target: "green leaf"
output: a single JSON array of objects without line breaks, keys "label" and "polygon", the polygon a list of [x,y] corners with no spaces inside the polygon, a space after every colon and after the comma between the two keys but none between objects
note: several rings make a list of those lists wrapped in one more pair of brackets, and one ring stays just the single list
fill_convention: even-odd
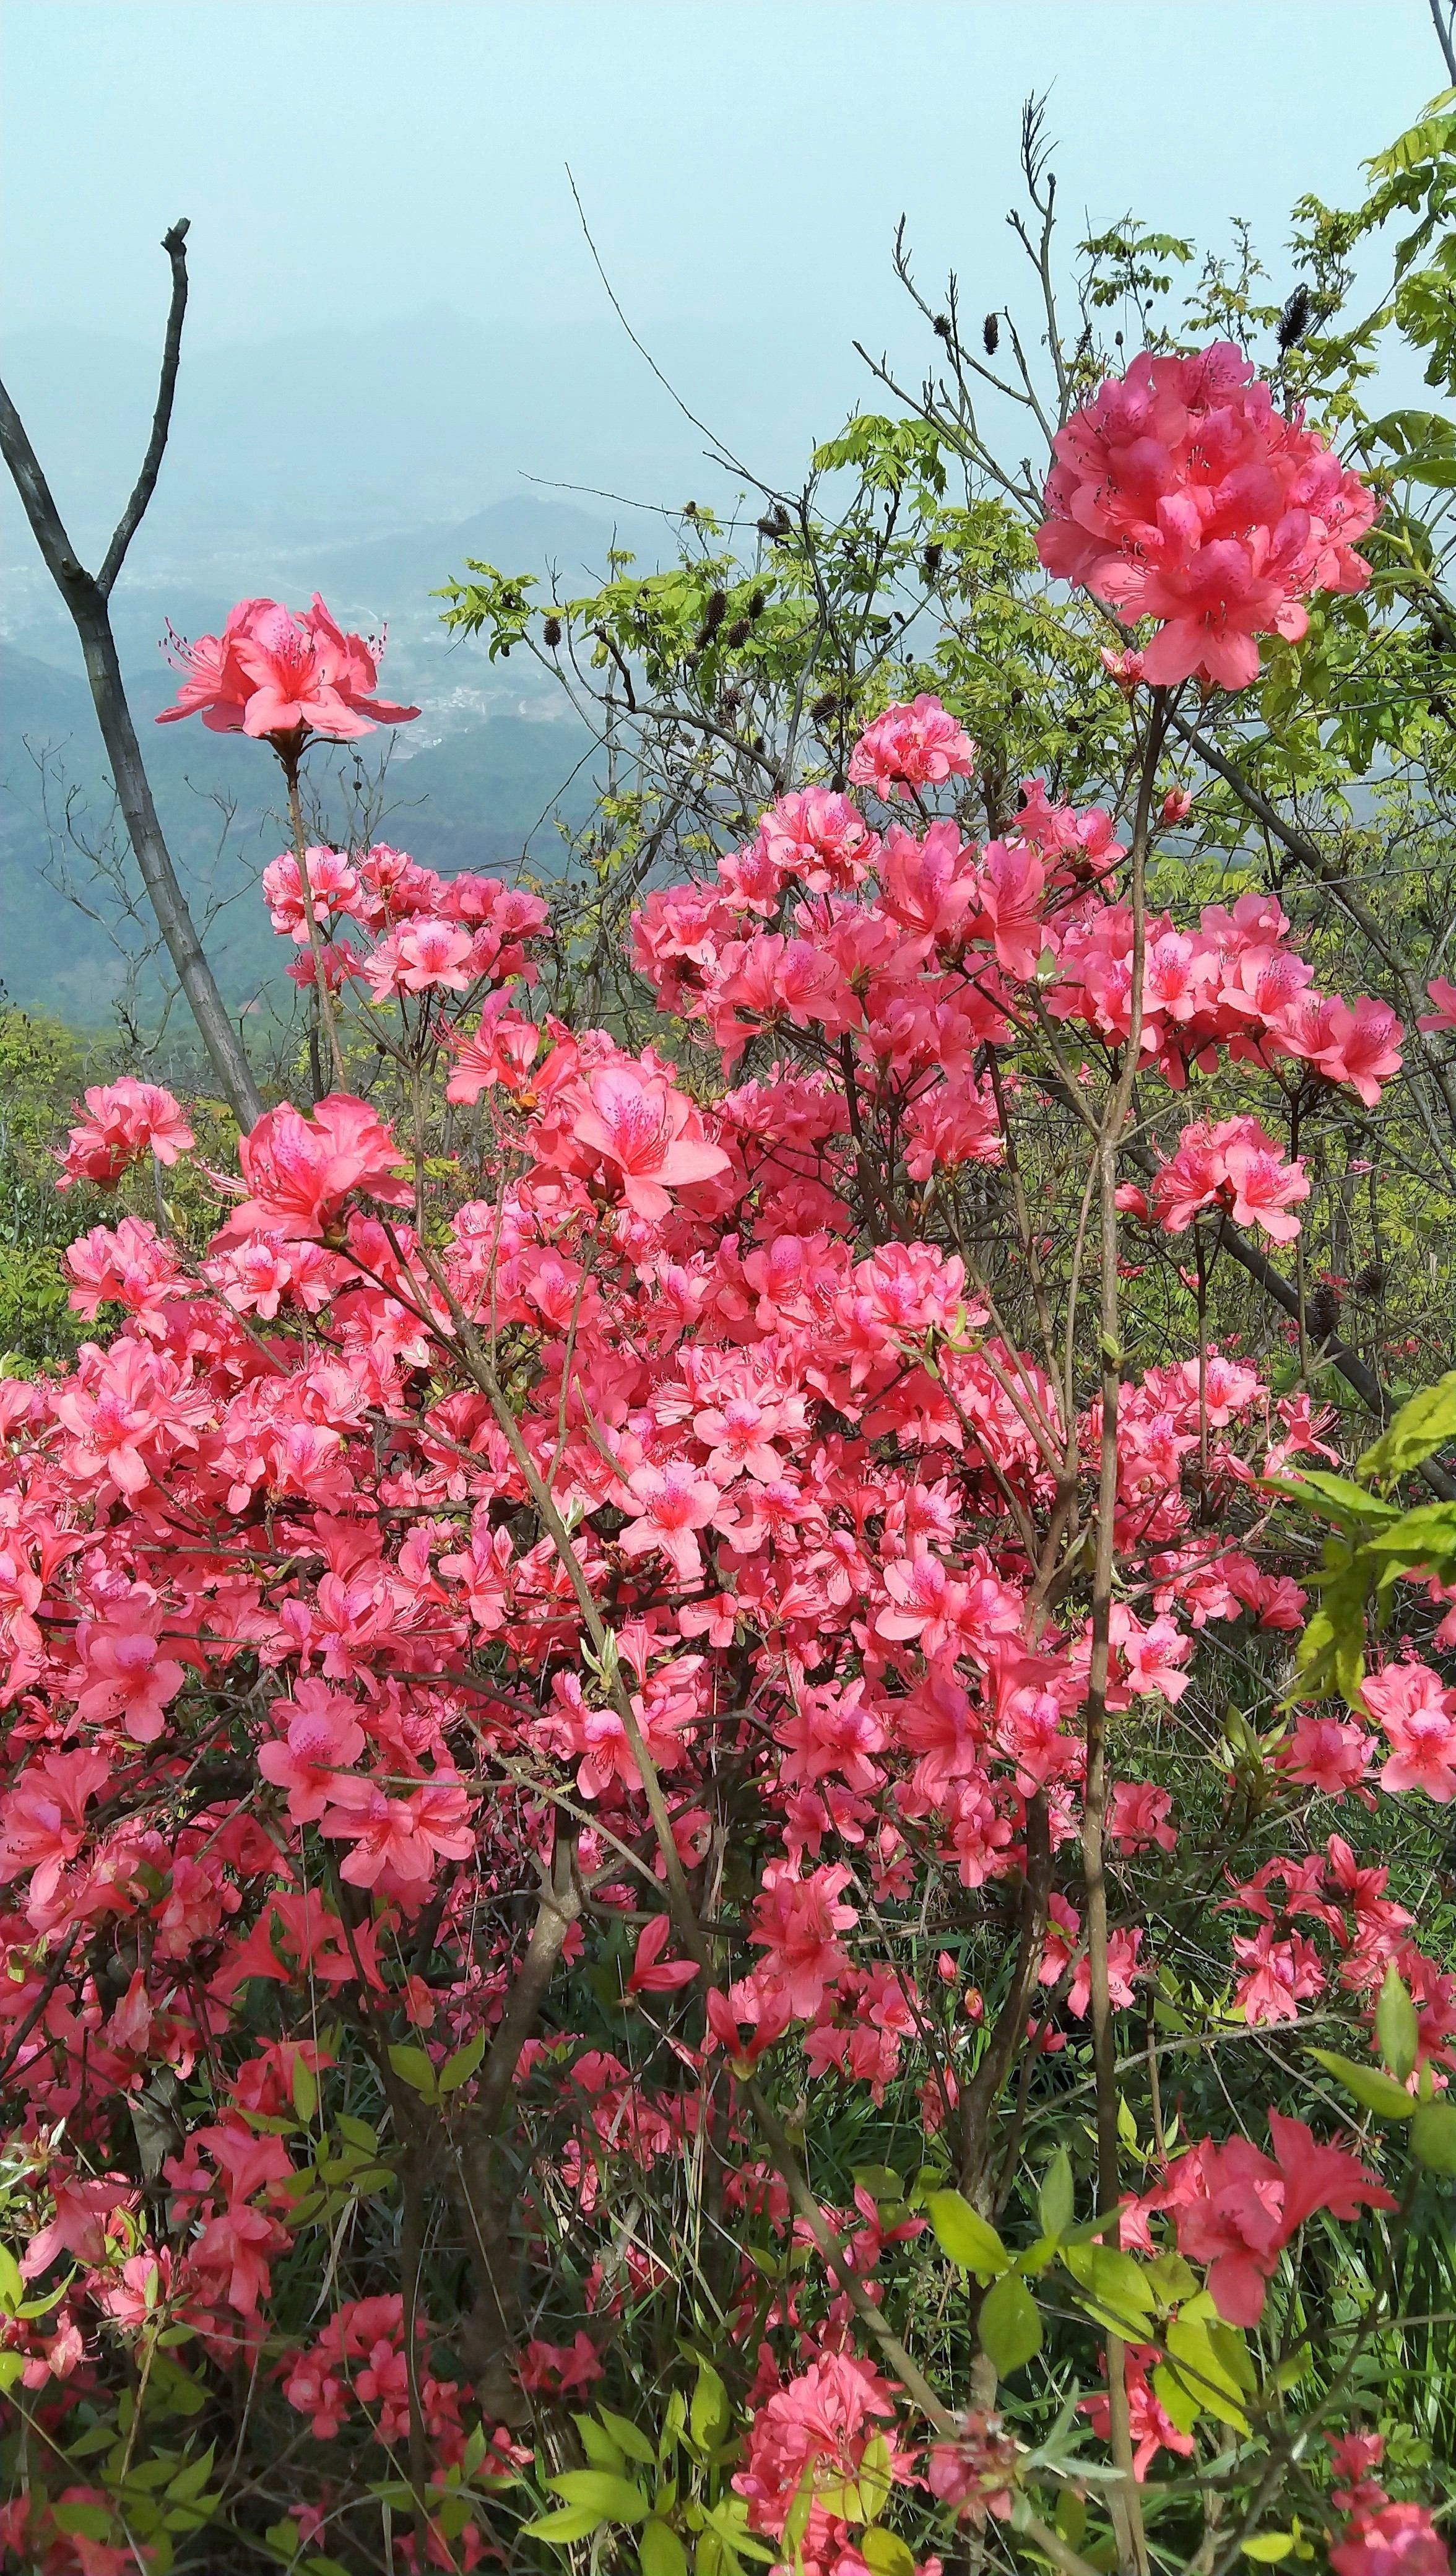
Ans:
[{"label": "green leaf", "polygon": [[23,2373],[26,2357],[24,2353],[16,2350],[0,2350],[0,2392],[6,2391],[13,2386]]},{"label": "green leaf", "polygon": [[1086,2498],[1073,2487],[1063,2486],[1059,2497],[1053,2526],[1060,2536],[1075,2550],[1081,2550],[1087,2519]]},{"label": "green leaf", "polygon": [[1040,2311],[1021,2280],[1014,2272],[1008,2272],[995,2283],[983,2300],[978,2323],[981,2345],[1001,2378],[1008,2377],[1040,2351],[1043,2339]]},{"label": "green leaf", "polygon": [[1294,2533],[1276,2531],[1256,2535],[1241,2543],[1242,2554],[1260,2564],[1277,2564],[1287,2557],[1295,2546]]},{"label": "green leaf", "polygon": [[1382,2119],[1404,2120],[1412,2118],[1417,2107],[1413,2098],[1387,2074],[1334,2053],[1317,2049],[1310,2052],[1317,2062],[1364,2107]]},{"label": "green leaf", "polygon": [[648,2520],[639,2538],[638,2553],[642,2576],[686,2576],[687,2563],[682,2541],[669,2524],[655,2517]]},{"label": "green leaf", "polygon": [[1173,2423],[1185,2434],[1191,2434],[1203,2410],[1202,2401],[1176,2371],[1165,2364],[1159,2364],[1152,2373],[1152,2385],[1155,2396]]},{"label": "green leaf", "polygon": [[689,2425],[692,2440],[701,2449],[710,2449],[723,2439],[731,2420],[731,2410],[724,2382],[711,2364],[703,2363],[700,2367],[692,2395]]},{"label": "green leaf", "polygon": [[1446,2175],[1456,2175],[1456,2107],[1448,2099],[1421,2104],[1417,2109],[1412,2123],[1410,2143],[1413,2154],[1428,2169]]},{"label": "green leaf", "polygon": [[436,2098],[437,2088],[436,2069],[425,2049],[406,2044],[392,2044],[388,2050],[389,2062],[394,2071],[407,2086],[427,2100]]},{"label": "green leaf", "polygon": [[1430,1503],[1416,1506],[1367,1535],[1363,1543],[1365,1550],[1376,1557],[1392,1557],[1398,1561],[1397,1568],[1444,1563],[1456,1555],[1456,1504]]},{"label": "green leaf", "polygon": [[570,2505],[591,2508],[596,2518],[630,2525],[645,2519],[650,2511],[648,2499],[636,2483],[597,2469],[567,2471],[548,2481],[550,2488]]},{"label": "green leaf", "polygon": [[1065,2147],[1060,2147],[1053,2157],[1044,2175],[1039,2194],[1039,2210],[1041,2225],[1046,2236],[1059,2239],[1075,2221],[1075,2187],[1070,2157]]},{"label": "green leaf", "polygon": [[301,2534],[297,2525],[289,2520],[283,2520],[266,2529],[263,2536],[266,2546],[287,2562],[291,2562],[297,2555],[301,2544]]},{"label": "green leaf", "polygon": [[1110,2323],[1114,2330],[1123,2329],[1152,2314],[1156,2306],[1156,2292],[1131,2254],[1097,2243],[1065,2244],[1061,2258],[1067,2270],[1095,2303],[1103,2322]]},{"label": "green leaf", "polygon": [[1384,2063],[1402,2084],[1414,2069],[1419,2046],[1419,2022],[1412,1998],[1392,1961],[1387,1967],[1375,2016],[1376,2033]]},{"label": "green leaf", "polygon": [[1160,2308],[1169,2309],[1198,2292],[1198,2281],[1190,2266],[1177,2253],[1167,2252],[1147,2264],[1146,2275]]},{"label": "green leaf", "polygon": [[1007,2271],[1011,2260],[996,2230],[972,2208],[959,2191],[938,2191],[929,2195],[925,2204],[941,2249],[959,2268],[989,2280]]},{"label": "green leaf", "polygon": [[196,2496],[205,2485],[212,2469],[216,2446],[212,2443],[206,2452],[183,2468],[171,2481],[166,2490],[169,2499],[173,2501],[188,2500]]},{"label": "green leaf", "polygon": [[600,2420],[624,2454],[649,2466],[655,2466],[658,2458],[657,2446],[629,2419],[601,2407],[598,2411]]},{"label": "green leaf", "polygon": [[884,2433],[875,2433],[867,2444],[861,2458],[858,2480],[863,2519],[867,2524],[876,2522],[890,2498],[894,2484],[893,2460],[888,2441]]},{"label": "green leaf", "polygon": [[1431,1387],[1420,1391],[1398,1412],[1379,1439],[1360,1458],[1357,1471],[1365,1478],[1384,1480],[1403,1474],[1432,1455],[1445,1441],[1456,1435],[1456,1371],[1451,1371]]},{"label": "green leaf", "polygon": [[300,2054],[294,2061],[291,2086],[293,2104],[300,2120],[306,2125],[311,2124],[318,2104],[318,2085],[316,2075]]},{"label": "green leaf", "polygon": [[562,2546],[585,2537],[597,2528],[603,2517],[590,2507],[582,2505],[546,2514],[520,2526],[520,2535],[542,2540],[553,2546]]},{"label": "green leaf", "polygon": [[589,2463],[594,2467],[619,2475],[625,2471],[625,2458],[619,2446],[605,2427],[588,2414],[576,2413],[572,2417],[578,2428]]},{"label": "green leaf", "polygon": [[1242,2392],[1224,2354],[1216,2347],[1208,2323],[1184,2313],[1171,2321],[1164,2332],[1168,2365],[1201,2410],[1211,2413],[1241,2435],[1249,2432],[1248,2420],[1241,2403]]},{"label": "green leaf", "polygon": [[866,2530],[859,2544],[858,2553],[876,2576],[915,2576],[916,2564],[913,2554],[904,2540],[880,2525]]},{"label": "green leaf", "polygon": [[0,2243],[0,2307],[13,2316],[21,2305],[25,2295],[23,2279],[18,2263],[8,2247]]},{"label": "green leaf", "polygon": [[439,2071],[439,2090],[443,2096],[457,2090],[473,2077],[479,2067],[485,2051],[487,2034],[483,2025],[473,2036],[449,2057]]},{"label": "green leaf", "polygon": [[58,2503],[52,2509],[52,2516],[58,2528],[68,2534],[99,2542],[105,2542],[111,2537],[114,2527],[112,2515],[104,2506],[85,2503]]},{"label": "green leaf", "polygon": [[1367,1521],[1393,1518],[1395,1508],[1349,1480],[1321,1470],[1302,1470],[1286,1479],[1269,1479],[1270,1487],[1292,1501],[1300,1502],[1319,1517],[1333,1520],[1342,1528],[1361,1529]]}]

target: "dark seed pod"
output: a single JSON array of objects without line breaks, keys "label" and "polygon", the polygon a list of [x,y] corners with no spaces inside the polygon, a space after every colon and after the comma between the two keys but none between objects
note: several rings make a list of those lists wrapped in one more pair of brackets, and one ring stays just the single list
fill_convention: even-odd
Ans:
[{"label": "dark seed pod", "polygon": [[1308,284],[1300,283],[1293,290],[1281,310],[1276,333],[1277,345],[1281,354],[1287,354],[1302,338],[1311,320],[1312,302]]},{"label": "dark seed pod", "polygon": [[725,632],[724,641],[728,649],[737,649],[747,640],[750,630],[749,620],[745,617],[735,621]]},{"label": "dark seed pod", "polygon": [[999,318],[996,313],[990,312],[985,317],[983,325],[983,343],[987,357],[995,357],[999,344]]},{"label": "dark seed pod", "polygon": [[751,593],[746,612],[750,620],[756,620],[763,614],[766,604],[766,597],[761,589],[756,589]]},{"label": "dark seed pod", "polygon": [[1378,1261],[1371,1261],[1362,1268],[1352,1282],[1354,1293],[1363,1297],[1378,1297],[1383,1291],[1386,1280],[1386,1272],[1384,1264]]},{"label": "dark seed pod", "polygon": [[1329,1340],[1337,1330],[1340,1312],[1340,1300],[1338,1292],[1329,1283],[1320,1286],[1307,1302],[1306,1319],[1308,1331],[1321,1341]]},{"label": "dark seed pod", "polygon": [[944,315],[937,315],[934,320],[933,328],[937,336],[948,345],[952,339],[952,328],[949,318]]},{"label": "dark seed pod", "polygon": [[922,558],[922,567],[925,580],[929,583],[934,581],[938,575],[943,558],[943,545],[937,541],[933,541],[925,547]]},{"label": "dark seed pod", "polygon": [[693,519],[697,514],[698,506],[694,500],[688,500],[684,505],[682,516]]},{"label": "dark seed pod", "polygon": [[558,617],[551,615],[546,618],[543,630],[543,638],[547,647],[554,650],[559,646],[562,639],[562,626]]},{"label": "dark seed pod", "polygon": [[709,597],[705,611],[704,624],[709,633],[715,630],[722,621],[726,613],[726,597],[723,591],[715,590]]},{"label": "dark seed pod", "polygon": [[831,691],[822,695],[814,701],[809,710],[811,719],[817,726],[827,721],[837,712],[840,702],[836,694]]}]

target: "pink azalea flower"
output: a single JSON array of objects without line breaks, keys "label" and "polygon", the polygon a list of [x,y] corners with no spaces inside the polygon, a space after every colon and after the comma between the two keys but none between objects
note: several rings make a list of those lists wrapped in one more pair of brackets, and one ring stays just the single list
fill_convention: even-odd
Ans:
[{"label": "pink azalea flower", "polygon": [[668,1943],[672,1928],[668,1915],[660,1914],[644,1927],[637,1941],[633,1965],[624,1990],[629,1995],[645,1992],[672,1992],[693,1981],[700,1972],[693,1961],[663,1959],[662,1954]]},{"label": "pink azalea flower", "polygon": [[266,1113],[239,1143],[239,1158],[250,1192],[213,1239],[219,1249],[254,1233],[269,1233],[285,1239],[325,1237],[337,1224],[349,1194],[359,1189],[391,1206],[409,1205],[414,1193],[399,1173],[399,1157],[389,1133],[366,1101],[336,1093],[319,1103],[310,1119],[287,1103]]},{"label": "pink azalea flower", "polygon": [[[803,2374],[773,2392],[752,2419],[743,2466],[731,2481],[736,2491],[747,2499],[750,2528],[780,2538],[792,2507],[801,2491],[813,2498],[818,2488],[830,2495],[856,2479],[868,2442],[894,2419],[891,2389],[867,2363],[848,2353],[822,2351]],[[803,2545],[805,2559],[820,2560],[833,2508],[813,2503]],[[906,2479],[909,2468],[890,2435],[891,2476]]]},{"label": "pink azalea flower", "polygon": [[1329,2549],[1330,2561],[1338,2576],[1450,2576],[1450,2558],[1445,2542],[1437,2530],[1429,2508],[1415,2503],[1385,2503],[1372,2513],[1360,2512],[1349,2522],[1341,2539]]},{"label": "pink azalea flower", "polygon": [[272,1700],[269,1714],[285,1734],[285,1741],[266,1743],[259,1750],[258,1765],[264,1779],[287,1790],[289,1819],[298,1824],[320,1818],[337,1790],[338,1774],[356,1764],[366,1741],[351,1702],[318,1679],[300,1679],[293,1699]]},{"label": "pink azalea flower", "polygon": [[315,593],[310,610],[295,613],[266,598],[241,601],[231,610],[221,637],[205,636],[192,643],[171,636],[168,655],[185,675],[176,702],[156,719],[167,723],[200,712],[211,730],[243,731],[253,737],[315,733],[336,740],[354,739],[383,724],[410,722],[421,710],[373,698],[381,646],[370,646],[358,634],[344,634]]},{"label": "pink azalea flower", "polygon": [[1168,1821],[1172,1806],[1171,1794],[1149,1783],[1116,1783],[1112,1791],[1107,1832],[1118,1849],[1130,1855],[1156,1846],[1169,1853],[1176,1849],[1177,1831]]},{"label": "pink azalea flower", "polygon": [[82,1847],[86,1834],[85,1810],[110,1777],[110,1758],[97,1748],[64,1752],[47,1752],[28,1764],[0,1810],[0,1883],[32,1872],[31,1904],[50,1902],[64,1868]]},{"label": "pink azalea flower", "polygon": [[848,774],[851,785],[868,786],[884,800],[902,794],[906,788],[943,783],[950,775],[971,776],[977,748],[936,697],[922,692],[910,705],[893,705],[866,730],[851,752]]},{"label": "pink azalea flower", "polygon": [[765,1870],[761,1892],[755,1901],[755,1922],[749,1940],[766,1951],[758,1975],[777,1989],[795,2016],[808,2017],[818,2012],[826,1991],[848,1965],[848,1958],[834,1936],[859,1920],[855,1909],[838,1901],[851,1873],[844,1865],[821,1868],[802,1879],[796,1863],[771,1861]]},{"label": "pink azalea flower", "polygon": [[617,1543],[630,1556],[657,1549],[668,1558],[682,1584],[694,1584],[701,1575],[703,1564],[695,1532],[707,1526],[719,1509],[721,1497],[718,1485],[686,1463],[675,1462],[662,1469],[646,1466],[634,1470],[627,1482],[639,1515],[622,1532]]},{"label": "pink azalea flower", "polygon": [[1431,980],[1426,987],[1428,995],[1435,1007],[1432,1014],[1419,1018],[1417,1025],[1422,1032],[1456,1028],[1456,984],[1438,977]]},{"label": "pink azalea flower", "polygon": [[659,1076],[645,1074],[629,1063],[603,1069],[587,1078],[585,1101],[572,1121],[572,1135],[585,1153],[601,1162],[634,1213],[652,1223],[667,1215],[672,1205],[669,1192],[728,1170],[731,1158],[702,1135],[700,1118],[691,1101]]},{"label": "pink azalea flower", "polygon": [[1407,1658],[1365,1678],[1361,1695],[1391,1745],[1392,1755],[1381,1772],[1381,1786],[1392,1793],[1421,1789],[1434,1803],[1445,1804],[1456,1798],[1456,1689],[1444,1689],[1438,1676],[1425,1665]]},{"label": "pink azalea flower", "polygon": [[1155,1174],[1152,1195],[1153,1210],[1166,1231],[1183,1231],[1202,1209],[1226,1205],[1239,1225],[1257,1224],[1273,1241],[1284,1243],[1297,1237],[1301,1224],[1287,1212],[1290,1205],[1308,1197],[1311,1188],[1301,1162],[1284,1163],[1277,1146],[1252,1117],[1239,1117],[1213,1125],[1201,1121],[1183,1129],[1177,1151]]},{"label": "pink azalea flower", "polygon": [[332,1774],[330,1792],[333,1803],[319,1827],[325,1836],[349,1842],[352,1847],[340,1866],[340,1876],[354,1885],[420,1893],[434,1879],[438,1858],[468,1859],[474,1848],[474,1834],[469,1822],[469,1802],[462,1784],[439,1770],[408,1797],[391,1796],[373,1778],[339,1771]]},{"label": "pink azalea flower", "polygon": [[[1126,2349],[1125,2376],[1130,2429],[1134,2450],[1134,2475],[1143,2482],[1160,2448],[1182,2457],[1193,2457],[1195,2447],[1193,2436],[1178,2429],[1154,2393],[1150,2375],[1159,2357],[1155,2346],[1131,2344]],[[1111,2437],[1110,2397],[1104,2391],[1078,2402],[1099,2439],[1107,2443]]]},{"label": "pink azalea flower", "polygon": [[1276,2157],[1271,2160],[1240,2137],[1220,2146],[1206,2142],[1173,2166],[1159,2199],[1173,2210],[1179,2251],[1208,2267],[1208,2288],[1225,2322],[1247,2327],[1257,2324],[1280,2251],[1317,2208],[1328,2208],[1337,2218],[1352,2218],[1362,2204],[1385,2210],[1398,2205],[1354,2155],[1317,2143],[1306,2125],[1271,2111],[1268,2119]]},{"label": "pink azalea flower", "polygon": [[[1002,2520],[1010,2518],[1021,2450],[999,2414],[969,2410],[950,2441],[935,2441],[927,2454],[925,2479],[931,2493],[976,2530],[982,2528],[988,2513]],[[1087,2401],[1088,2411],[1098,2401]]]},{"label": "pink azalea flower", "polygon": [[170,1165],[196,1141],[177,1100],[165,1088],[124,1077],[113,1084],[88,1088],[84,1099],[91,1119],[71,1129],[58,1189],[65,1190],[82,1179],[113,1187],[133,1162],[149,1149],[161,1164]]},{"label": "pink azalea flower", "polygon": [[1283,418],[1237,345],[1221,341],[1189,357],[1140,355],[1057,433],[1038,550],[1045,568],[1113,603],[1127,616],[1158,619],[1158,630],[1141,654],[1142,674],[1151,685],[1175,685],[1191,676],[1232,690],[1248,686],[1259,674],[1258,635],[1302,636],[1308,623],[1304,600],[1319,590],[1357,591],[1369,581],[1369,567],[1351,550],[1378,514],[1378,500],[1299,419]]}]

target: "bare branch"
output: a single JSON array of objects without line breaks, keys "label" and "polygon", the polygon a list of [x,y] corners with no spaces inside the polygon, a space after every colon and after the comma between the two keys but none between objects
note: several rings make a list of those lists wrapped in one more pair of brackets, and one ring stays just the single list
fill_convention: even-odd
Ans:
[{"label": "bare branch", "polygon": [[108,590],[153,491],[169,422],[185,293],[182,240],[185,227],[177,226],[167,238],[175,285],[157,411],[144,468],[115,534],[99,581],[80,564],[15,405],[0,383],[0,445],[44,560],[76,626],[117,799],[153,910],[219,1085],[240,1125],[250,1128],[262,1113],[262,1099],[238,1035],[226,1011],[162,832],[124,687],[108,606]]},{"label": "bare branch", "polygon": [[188,288],[185,243],[191,220],[183,217],[170,229],[161,242],[172,264],[172,293],[166,329],[158,395],[148,447],[138,479],[116,528],[95,582],[104,599],[109,597],[131,541],[150,502],[156,484],[168,436],[176,385]]}]

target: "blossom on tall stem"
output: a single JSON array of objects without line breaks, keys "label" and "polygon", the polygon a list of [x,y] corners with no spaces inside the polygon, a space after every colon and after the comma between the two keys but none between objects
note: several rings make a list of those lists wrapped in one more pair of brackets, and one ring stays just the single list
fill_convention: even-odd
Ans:
[{"label": "blossom on tall stem", "polygon": [[383,644],[341,630],[316,592],[309,609],[295,612],[265,597],[241,601],[230,611],[221,636],[203,636],[192,643],[169,633],[168,656],[184,675],[177,700],[155,720],[172,723],[199,712],[211,731],[240,731],[259,738],[323,736],[333,740],[353,740],[383,724],[396,725],[416,719],[421,709],[374,698]]}]

